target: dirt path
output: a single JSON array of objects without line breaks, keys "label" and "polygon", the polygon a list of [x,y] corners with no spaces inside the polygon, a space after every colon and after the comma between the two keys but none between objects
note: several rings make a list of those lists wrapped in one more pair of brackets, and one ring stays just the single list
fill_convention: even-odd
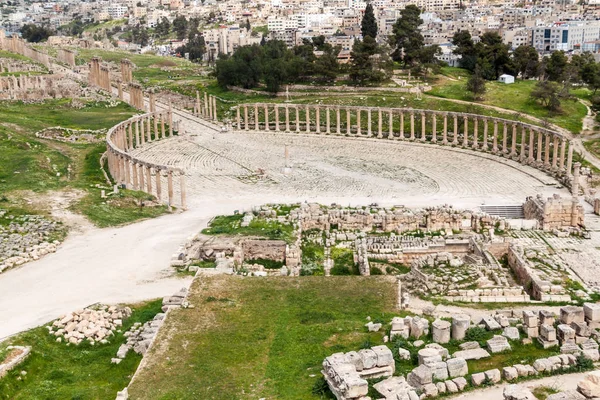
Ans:
[{"label": "dirt path", "polygon": [[[531,390],[536,387],[543,386],[550,387],[558,391],[575,390],[579,381],[587,374],[585,373],[578,373],[547,377],[526,382],[519,383],[519,385],[530,389]],[[505,382],[504,384],[473,391],[450,397],[451,399],[458,400],[504,400],[503,392],[504,388],[507,384]]]}]

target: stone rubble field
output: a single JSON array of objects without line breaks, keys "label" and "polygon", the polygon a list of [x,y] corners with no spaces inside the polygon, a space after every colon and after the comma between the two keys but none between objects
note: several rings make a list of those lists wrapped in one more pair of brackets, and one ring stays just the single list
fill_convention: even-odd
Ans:
[{"label": "stone rubble field", "polygon": [[51,241],[50,236],[60,229],[60,223],[37,215],[28,215],[16,216],[9,214],[4,210],[0,210],[0,219],[6,219],[8,224],[4,225],[0,222],[0,272],[12,267],[21,265],[32,260],[37,260],[46,254],[55,252],[60,242],[56,240]]}]

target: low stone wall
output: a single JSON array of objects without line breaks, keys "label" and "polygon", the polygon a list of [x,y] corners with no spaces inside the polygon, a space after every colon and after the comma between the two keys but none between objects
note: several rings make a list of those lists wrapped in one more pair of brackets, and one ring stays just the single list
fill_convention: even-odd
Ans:
[{"label": "low stone wall", "polygon": [[556,194],[554,196],[544,200],[541,195],[534,197],[528,197],[523,207],[525,218],[538,220],[541,229],[548,231],[570,227],[577,227],[584,226],[584,209],[579,203],[576,198],[565,199]]},{"label": "low stone wall", "polygon": [[9,351],[9,356],[6,362],[0,364],[0,378],[2,378],[11,370],[21,363],[28,357],[31,352],[31,347],[27,346],[8,346],[7,348]]}]

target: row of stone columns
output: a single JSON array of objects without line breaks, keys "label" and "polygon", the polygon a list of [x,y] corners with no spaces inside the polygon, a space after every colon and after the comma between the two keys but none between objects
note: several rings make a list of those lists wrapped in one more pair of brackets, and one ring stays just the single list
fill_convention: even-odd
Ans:
[{"label": "row of stone columns", "polygon": [[409,140],[436,143],[486,151],[501,155],[548,170],[562,171],[571,176],[573,149],[565,138],[551,131],[531,125],[508,120],[462,113],[450,113],[425,110],[378,108],[370,108],[306,105],[257,103],[238,106],[236,110],[236,124],[238,130],[256,130],[334,134],[352,136],[375,137],[396,140]]},{"label": "row of stone columns", "polygon": [[135,108],[142,110],[145,108],[143,93],[141,85],[134,83],[129,83],[129,104]]},{"label": "row of stone columns", "polygon": [[194,114],[199,117],[215,121],[218,121],[217,106],[217,97],[213,95],[209,95],[204,91],[202,99],[199,91],[196,91],[196,99],[194,107]]},{"label": "row of stone columns", "polygon": [[5,35],[4,31],[0,29],[0,49],[8,51],[22,55],[42,64],[47,67],[51,66],[50,65],[50,59],[48,54],[42,52],[27,45],[25,41],[21,38],[16,35],[12,35],[12,37],[8,38]]},{"label": "row of stone columns", "polygon": [[[133,117],[111,129],[109,133],[107,145],[108,153],[108,166],[112,176],[117,183],[135,190],[141,190],[154,195],[162,201],[161,177],[167,177],[167,204],[174,205],[173,190],[173,175],[178,176],[180,181],[180,204],[181,208],[186,208],[186,199],[185,176],[183,171],[177,169],[145,163],[130,156],[129,151],[152,141],[172,136],[172,111],[156,113],[151,113]],[[165,124],[170,124],[167,132]]]},{"label": "row of stone columns", "polygon": [[133,68],[133,64],[130,60],[126,59],[122,59],[120,64],[121,68],[121,77],[122,81],[126,84],[133,82],[132,72]]}]

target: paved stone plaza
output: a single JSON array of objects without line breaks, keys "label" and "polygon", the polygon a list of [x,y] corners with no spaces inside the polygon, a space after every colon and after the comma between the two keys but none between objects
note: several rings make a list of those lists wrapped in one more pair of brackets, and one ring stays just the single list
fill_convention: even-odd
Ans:
[{"label": "paved stone plaza", "polygon": [[[188,178],[188,190],[191,203],[200,198],[234,195],[238,196],[265,195],[270,194],[302,200],[319,196],[325,198],[353,197],[357,201],[394,202],[407,205],[437,204],[448,203],[464,206],[473,206],[481,204],[521,204],[526,196],[540,193],[549,196],[553,193],[568,194],[554,179],[536,169],[490,155],[438,146],[413,143],[394,143],[369,139],[262,133],[213,133],[195,132],[184,124],[187,134],[178,138],[150,143],[133,151],[132,155],[146,161],[184,169]],[[285,153],[286,145],[289,153],[287,172]]]}]

